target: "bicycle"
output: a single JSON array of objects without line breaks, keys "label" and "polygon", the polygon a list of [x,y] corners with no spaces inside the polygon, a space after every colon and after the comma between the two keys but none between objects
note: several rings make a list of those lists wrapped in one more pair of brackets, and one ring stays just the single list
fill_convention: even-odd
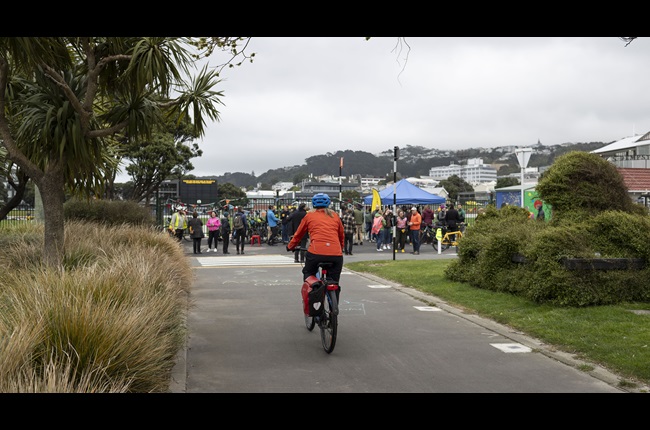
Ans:
[{"label": "bicycle", "polygon": [[[336,343],[338,327],[338,315],[339,311],[338,304],[338,296],[340,293],[340,288],[338,284],[332,282],[327,279],[327,270],[332,264],[328,262],[323,262],[318,264],[318,271],[316,275],[317,281],[311,284],[313,292],[317,283],[321,283],[324,288],[324,295],[322,301],[322,310],[320,315],[314,316],[304,313],[304,320],[307,330],[312,331],[317,324],[320,328],[322,348],[329,354],[333,351]],[[303,312],[309,308],[305,304],[305,299],[303,296]],[[296,248],[300,251],[306,251],[306,248]]]},{"label": "bicycle", "polygon": [[420,244],[427,244],[427,245],[431,244],[435,242],[436,230],[436,228],[432,225],[425,225],[420,231],[419,236],[420,240]]}]

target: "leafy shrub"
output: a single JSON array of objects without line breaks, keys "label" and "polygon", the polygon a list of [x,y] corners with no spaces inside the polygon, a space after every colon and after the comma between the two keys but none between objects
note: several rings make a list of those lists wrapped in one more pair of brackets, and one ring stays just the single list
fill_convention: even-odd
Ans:
[{"label": "leafy shrub", "polygon": [[[524,209],[510,206],[498,210],[490,208],[469,227],[459,243],[459,258],[450,263],[444,274],[451,280],[465,282],[480,288],[517,294],[539,303],[548,303],[561,306],[586,306],[650,301],[650,285],[647,281],[650,274],[650,217],[647,210],[631,200],[616,168],[608,162],[595,155],[576,152],[559,157],[550,169],[543,175],[537,190],[541,198],[553,206],[553,219],[549,222],[539,222],[529,219]],[[639,258],[645,260],[645,268],[623,270],[567,269],[563,261],[576,258],[582,259],[605,258]],[[518,257],[520,262],[512,261]]]},{"label": "leafy shrub", "polygon": [[629,196],[628,191],[622,177],[614,165],[596,154],[585,152],[573,151],[556,158],[551,168],[544,172],[535,188],[541,198],[553,207],[553,217],[560,217],[565,213],[572,211],[579,211],[586,214],[592,214],[607,210],[620,210],[628,212],[632,210],[633,203]]},{"label": "leafy shrub", "polygon": [[74,198],[65,202],[64,207],[64,216],[66,220],[82,220],[98,222],[110,225],[128,224],[133,225],[155,225],[155,219],[147,208],[140,205],[132,201],[108,200],[85,200]]}]

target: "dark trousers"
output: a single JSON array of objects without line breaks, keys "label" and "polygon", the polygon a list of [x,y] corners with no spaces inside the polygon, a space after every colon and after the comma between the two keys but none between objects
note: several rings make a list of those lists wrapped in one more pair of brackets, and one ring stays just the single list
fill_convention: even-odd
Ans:
[{"label": "dark trousers", "polygon": [[282,240],[284,243],[288,243],[289,241],[289,233],[288,235],[289,228],[288,224],[282,224],[281,229]]},{"label": "dark trousers", "polygon": [[[305,260],[306,251],[304,250],[296,250],[295,252],[294,250],[294,255],[295,261],[304,262]],[[309,237],[308,234],[305,234],[302,239],[300,243],[300,248],[304,248],[303,249],[307,247],[307,242]]]},{"label": "dark trousers", "polygon": [[277,237],[279,228],[277,225],[273,227],[270,227],[271,232],[269,237],[267,241],[268,244],[274,244],[277,242],[282,241]]},{"label": "dark trousers", "polygon": [[338,284],[343,265],[343,256],[331,256],[314,254],[307,252],[305,256],[305,263],[302,270],[303,276],[303,280],[305,280],[310,276],[315,276],[318,271],[318,266],[319,262],[329,262],[333,264],[327,271],[327,279]]},{"label": "dark trousers", "polygon": [[420,246],[419,237],[420,231],[419,229],[417,230],[410,230],[410,233],[411,243],[413,247],[413,251],[415,252],[419,252]]},{"label": "dark trousers", "polygon": [[179,242],[182,241],[184,232],[184,229],[176,229],[175,232],[175,236],[176,238]]},{"label": "dark trousers", "polygon": [[408,231],[405,227],[404,229],[399,229],[399,227],[396,231],[397,236],[398,248],[403,250],[405,246],[408,233],[409,229]]},{"label": "dark trousers", "polygon": [[246,240],[246,231],[243,229],[239,230],[235,230],[236,234],[236,238],[235,241],[237,252],[239,252],[243,253],[244,251],[244,247]]},{"label": "dark trousers", "polygon": [[193,250],[195,254],[200,253],[201,253],[201,249],[200,249],[202,238],[193,238]]},{"label": "dark trousers", "polygon": [[212,250],[212,245],[214,241],[214,246],[215,250],[218,248],[219,230],[208,231],[208,248]]},{"label": "dark trousers", "polygon": [[224,254],[228,253],[228,247],[230,239],[230,235],[229,233],[227,234],[222,234],[222,251]]},{"label": "dark trousers", "polygon": [[345,233],[344,238],[344,253],[347,254],[352,254],[353,245],[354,233]]}]

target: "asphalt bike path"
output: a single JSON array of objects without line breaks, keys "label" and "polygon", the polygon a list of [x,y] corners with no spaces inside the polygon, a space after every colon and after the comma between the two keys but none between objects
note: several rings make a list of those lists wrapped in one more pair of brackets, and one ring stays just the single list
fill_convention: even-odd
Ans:
[{"label": "asphalt bike path", "polygon": [[[212,253],[192,254],[192,244],[183,245],[194,269],[195,279],[189,296],[190,308],[187,315],[188,336],[186,347],[178,356],[170,388],[171,393],[625,393],[617,385],[620,378],[596,366],[592,371],[581,370],[580,362],[514,330],[452,307],[437,298],[385,280],[344,269],[342,273],[338,335],[334,351],[328,355],[322,348],[318,326],[311,333],[304,325],[300,289],[302,282],[301,266],[282,244],[246,246],[244,255],[237,255],[234,245],[229,247],[230,255]],[[393,260],[391,250],[377,252],[375,243],[366,243],[354,247],[352,256],[344,256],[346,262],[359,261]],[[431,245],[422,245],[419,255],[397,253],[394,260],[456,258],[455,249],[451,248],[439,254]]]}]

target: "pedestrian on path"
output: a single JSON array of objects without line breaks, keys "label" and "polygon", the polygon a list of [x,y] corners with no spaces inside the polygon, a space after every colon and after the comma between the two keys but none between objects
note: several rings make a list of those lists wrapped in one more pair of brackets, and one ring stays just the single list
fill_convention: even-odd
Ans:
[{"label": "pedestrian on path", "polygon": [[410,219],[408,223],[410,231],[411,237],[411,242],[413,246],[413,250],[412,254],[419,255],[420,243],[419,237],[422,218],[415,206],[411,208],[411,215]]}]

